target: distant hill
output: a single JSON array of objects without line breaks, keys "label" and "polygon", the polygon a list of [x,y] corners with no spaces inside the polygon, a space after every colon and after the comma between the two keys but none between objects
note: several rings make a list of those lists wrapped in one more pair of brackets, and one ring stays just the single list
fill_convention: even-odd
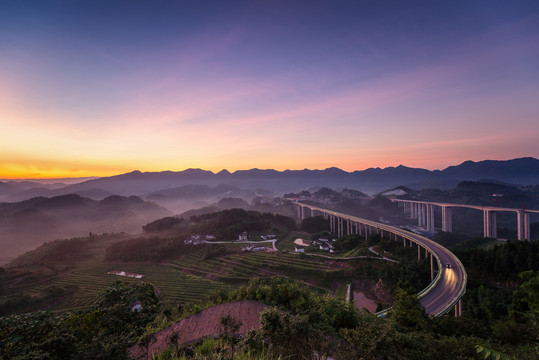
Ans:
[{"label": "distant hill", "polygon": [[60,238],[80,236],[87,236],[90,232],[95,233],[128,232],[140,233],[142,225],[154,220],[170,215],[170,211],[154,203],[146,201],[136,196],[125,197],[116,195],[97,201],[74,194],[69,194],[50,198],[44,197],[38,197],[16,203],[0,203],[0,254],[4,257],[13,257],[37,246],[45,242]]},{"label": "distant hill", "polygon": [[[298,191],[312,187],[326,187],[336,189],[348,188],[371,194],[402,185],[415,189],[428,188],[449,189],[464,181],[476,181],[481,179],[518,185],[539,185],[539,160],[529,157],[516,159],[503,161],[488,160],[476,162],[468,161],[456,166],[451,166],[443,170],[428,170],[403,166],[380,168],[371,168],[359,171],[347,172],[334,167],[323,170],[289,170],[283,171],[255,169],[231,172],[224,170],[217,173],[199,169],[188,169],[183,171],[143,172],[137,171],[110,177],[94,179],[54,189],[45,189],[27,188],[23,190],[15,190],[0,181],[0,198],[4,201],[21,201],[25,195],[42,196],[58,195],[72,193],[100,199],[110,194],[127,195],[137,195],[161,202],[167,199],[177,200],[192,197],[194,193],[215,196],[211,193],[222,191],[228,185],[230,191],[248,193],[253,191],[243,189],[262,189],[279,194]],[[242,195],[236,194],[217,195],[223,197],[239,197],[249,201]]]}]

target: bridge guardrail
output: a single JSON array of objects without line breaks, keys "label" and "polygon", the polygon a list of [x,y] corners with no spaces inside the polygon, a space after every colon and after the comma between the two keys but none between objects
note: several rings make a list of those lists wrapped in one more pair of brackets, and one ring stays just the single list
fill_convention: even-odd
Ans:
[{"label": "bridge guardrail", "polygon": [[461,289],[458,294],[451,299],[450,304],[449,306],[448,306],[444,309],[436,313],[434,316],[438,316],[443,315],[450,311],[451,309],[459,300],[465,293],[466,292],[467,278],[467,274],[460,260],[451,251],[450,253],[451,255],[456,262],[460,265],[461,269],[463,269],[463,277]]}]

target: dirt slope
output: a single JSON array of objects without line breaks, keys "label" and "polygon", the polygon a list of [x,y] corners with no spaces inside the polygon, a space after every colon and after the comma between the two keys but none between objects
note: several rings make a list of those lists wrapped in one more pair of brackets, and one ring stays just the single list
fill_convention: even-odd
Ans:
[{"label": "dirt slope", "polygon": [[[217,305],[202,311],[178,322],[156,333],[148,349],[149,358],[151,358],[151,354],[157,354],[171,344],[171,338],[178,334],[176,344],[184,344],[192,342],[205,337],[218,335],[221,329],[220,319],[225,316],[230,315],[242,324],[239,330],[240,334],[244,335],[250,330],[260,327],[259,318],[260,312],[269,306],[262,303],[254,301],[238,301],[229,303]],[[146,356],[146,349],[136,344],[129,349],[130,356],[137,359],[144,359]]]}]

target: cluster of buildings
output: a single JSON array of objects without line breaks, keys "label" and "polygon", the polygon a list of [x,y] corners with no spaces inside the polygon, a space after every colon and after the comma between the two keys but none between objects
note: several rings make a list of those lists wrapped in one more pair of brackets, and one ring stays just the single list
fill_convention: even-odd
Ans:
[{"label": "cluster of buildings", "polygon": [[191,235],[188,239],[184,240],[184,244],[189,245],[198,245],[203,244],[207,241],[211,241],[216,239],[215,236],[211,235],[207,235],[193,234],[195,235]]},{"label": "cluster of buildings", "polygon": [[[184,240],[184,244],[189,245],[200,245],[216,239],[216,237],[212,235],[208,235],[192,234],[188,239]],[[249,245],[242,247],[242,251],[264,251],[268,249],[265,246],[257,245],[250,243]],[[235,241],[242,242],[250,242],[250,236],[248,232],[243,232],[238,235],[238,239]],[[277,236],[273,234],[259,236],[265,241],[270,240],[276,240]]]},{"label": "cluster of buildings", "polygon": [[[237,241],[241,242],[242,241],[249,241],[250,235],[247,233],[249,232],[241,232],[243,233],[239,234],[238,239]],[[259,237],[263,240],[273,240],[277,238],[277,236],[273,234],[270,234],[266,235],[262,235]]]},{"label": "cluster of buildings", "polygon": [[298,253],[304,253],[305,251],[305,247],[309,246],[313,246],[313,248],[319,247],[317,248],[322,251],[326,251],[330,253],[334,253],[336,252],[333,244],[331,243],[335,241],[335,239],[329,240],[330,239],[320,238],[318,240],[314,240],[310,242],[305,240],[301,240],[301,245],[296,242],[295,248],[295,252]]},{"label": "cluster of buildings", "polygon": [[249,244],[248,246],[242,247],[242,250],[245,251],[257,252],[262,251],[266,251],[266,247],[264,246],[257,245],[253,244]]}]

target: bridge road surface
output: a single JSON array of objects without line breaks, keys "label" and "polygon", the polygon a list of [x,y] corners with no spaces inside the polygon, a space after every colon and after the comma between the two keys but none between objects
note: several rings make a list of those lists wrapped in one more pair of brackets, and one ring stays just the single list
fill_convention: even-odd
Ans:
[{"label": "bridge road surface", "polygon": [[[467,275],[463,266],[459,259],[447,249],[439,244],[427,238],[399,228],[369,220],[364,219],[325,209],[297,202],[298,205],[323,213],[366,225],[372,228],[380,229],[397,235],[405,239],[413,241],[429,251],[438,260],[439,274],[435,277],[433,282],[424,290],[419,293],[421,305],[425,308],[426,313],[432,316],[439,316],[451,311],[452,308],[464,294],[466,289]],[[450,265],[449,269],[446,264]]]},{"label": "bridge road surface", "polygon": [[[444,247],[434,242],[419,235],[412,234],[407,237],[413,237],[415,242],[419,242],[424,243],[424,239],[429,240],[429,247],[430,251],[437,255],[441,264],[441,275],[438,282],[429,293],[424,296],[420,301],[421,305],[425,308],[426,313],[433,315],[442,314],[450,310],[454,299],[463,295],[459,293],[465,284],[465,271],[460,262],[456,260],[453,254]],[[445,265],[450,264],[450,269]]]}]

